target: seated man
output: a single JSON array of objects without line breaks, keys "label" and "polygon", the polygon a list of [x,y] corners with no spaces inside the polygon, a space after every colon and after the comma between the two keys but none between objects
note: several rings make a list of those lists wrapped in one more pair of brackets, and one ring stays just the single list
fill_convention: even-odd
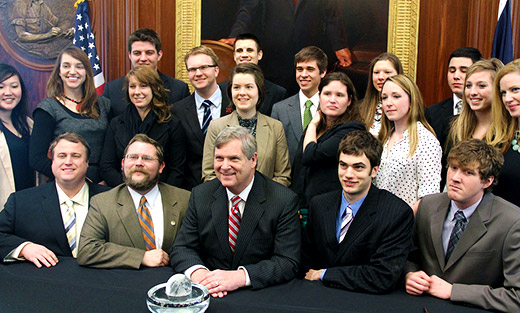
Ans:
[{"label": "seated man", "polygon": [[372,184],[372,180],[376,175],[379,167],[382,150],[381,144],[368,131],[353,131],[346,135],[339,145],[339,155],[338,174],[343,190],[330,192],[312,198],[309,209],[309,217],[304,236],[302,263],[307,272],[305,278],[309,280],[321,280],[325,285],[349,290],[376,293],[390,292],[399,282],[410,248],[413,224],[413,212],[406,203],[386,190],[380,190]]},{"label": "seated man", "polygon": [[166,266],[169,261],[169,255],[165,252],[170,250],[187,208],[190,193],[182,189],[158,182],[165,165],[163,151],[159,143],[143,134],[139,134],[133,137],[125,149],[122,165],[125,183],[120,185],[109,191],[92,199],[91,206],[82,231],[78,257],[78,264],[101,268],[132,268],[137,269],[142,265],[150,267]]},{"label": "seated man", "polygon": [[255,171],[257,156],[255,139],[245,128],[238,126],[230,126],[221,131],[215,140],[214,159],[214,166],[217,178],[193,189],[186,217],[172,249],[170,257],[172,266],[176,272],[183,272],[194,282],[205,285],[213,296],[223,297],[230,291],[246,286],[257,289],[283,282],[294,278],[299,265],[300,251],[300,225],[297,213],[297,195],[288,189]]},{"label": "seated man", "polygon": [[406,291],[414,296],[428,293],[436,297],[453,301],[468,303],[485,309],[512,312],[520,312],[520,208],[490,193],[503,163],[503,157],[498,150],[479,140],[473,139],[460,142],[448,154],[447,192],[424,197],[418,207],[414,232],[414,242],[417,249],[412,251],[406,270]]},{"label": "seated man", "polygon": [[54,266],[59,262],[57,256],[63,256],[76,257],[79,237],[89,206],[89,198],[98,193],[108,190],[108,187],[87,183],[85,180],[90,150],[88,143],[79,135],[75,133],[64,133],[56,138],[50,145],[50,153],[52,157],[52,172],[55,178],[55,182],[51,182],[32,188],[12,193],[5,205],[4,210],[0,212],[0,256],[4,262],[28,260],[33,263],[39,268],[43,265],[47,267]]}]

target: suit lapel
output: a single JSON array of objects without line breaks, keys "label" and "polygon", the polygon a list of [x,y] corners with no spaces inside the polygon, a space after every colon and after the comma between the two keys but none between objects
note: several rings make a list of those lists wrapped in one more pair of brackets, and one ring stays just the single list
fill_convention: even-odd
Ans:
[{"label": "suit lapel", "polygon": [[190,96],[191,98],[191,103],[184,108],[184,114],[186,115],[186,119],[188,124],[192,131],[195,135],[196,138],[200,143],[202,146],[204,143],[204,138],[200,125],[198,118],[196,105],[194,93]]},{"label": "suit lapel", "polygon": [[442,233],[445,221],[450,205],[449,200],[446,195],[447,202],[444,201],[440,203],[436,211],[432,215],[430,221],[430,229],[431,237],[430,239],[436,254],[438,263],[440,268],[444,268],[445,264],[445,254],[443,246],[442,237]]},{"label": "suit lapel", "polygon": [[288,115],[290,122],[292,126],[292,131],[294,132],[294,136],[299,140],[301,136],[302,132],[301,110],[300,105],[299,94],[298,94],[293,97],[294,99],[288,103]]},{"label": "suit lapel", "polygon": [[338,211],[340,207],[341,203],[341,192],[336,192],[332,197],[328,198],[326,202],[323,203],[323,208],[318,214],[322,216],[323,220],[323,224],[319,225],[320,229],[324,232],[323,236],[324,238],[324,242],[328,249],[332,251],[336,254],[339,248],[339,244],[336,235],[336,223]]},{"label": "suit lapel", "polygon": [[169,192],[163,192],[163,188],[162,184],[159,184],[159,190],[161,194],[162,203],[163,207],[164,225],[163,243],[162,247],[164,251],[169,252],[174,239],[175,233],[175,229],[177,229],[179,221],[179,211],[175,209],[177,202],[175,193]]},{"label": "suit lapel", "polygon": [[485,224],[489,219],[491,211],[491,203],[494,196],[490,194],[486,194],[471,217],[469,222],[466,228],[455,247],[445,267],[445,271],[451,267],[455,263],[487,232],[487,228]]},{"label": "suit lapel", "polygon": [[[258,113],[257,125],[256,134],[257,148],[258,154],[263,154],[267,152],[268,148],[268,143],[272,138],[268,135],[270,135],[269,126],[267,122],[266,116],[260,113]],[[265,168],[263,163],[267,161],[267,158],[262,157],[257,159],[258,163],[256,168]]]},{"label": "suit lapel", "polygon": [[118,193],[117,200],[118,206],[116,212],[120,219],[122,225],[129,237],[134,247],[136,247],[144,250],[146,249],[144,240],[142,234],[140,225],[138,221],[138,216],[131,196],[126,186],[122,185]]},{"label": "suit lapel", "polygon": [[246,250],[255,231],[257,225],[264,213],[264,209],[261,205],[265,200],[263,181],[258,175],[255,175],[255,180],[247,200],[238,235],[235,251],[231,268],[237,268],[240,261]]},{"label": "suit lapel", "polygon": [[46,218],[49,225],[49,229],[53,234],[58,244],[64,253],[72,255],[66,236],[64,226],[63,219],[61,213],[60,205],[57,192],[56,186],[54,182],[46,183],[41,190],[42,198],[41,206],[43,213]]},{"label": "suit lapel", "polygon": [[229,236],[228,230],[229,222],[229,216],[227,194],[225,189],[226,188],[219,184],[219,186],[213,195],[213,199],[212,203],[210,207],[212,218],[213,226],[217,235],[217,240],[220,246],[226,260],[231,260],[233,256],[228,242]]}]

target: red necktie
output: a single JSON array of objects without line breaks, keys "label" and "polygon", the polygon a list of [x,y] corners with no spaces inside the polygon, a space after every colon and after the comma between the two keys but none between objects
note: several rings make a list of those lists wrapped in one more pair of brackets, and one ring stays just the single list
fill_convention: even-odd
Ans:
[{"label": "red necktie", "polygon": [[237,196],[235,196],[231,199],[232,203],[232,206],[231,213],[229,216],[229,244],[232,251],[234,254],[237,239],[240,226],[241,220],[240,212],[238,206],[241,200],[241,198]]}]

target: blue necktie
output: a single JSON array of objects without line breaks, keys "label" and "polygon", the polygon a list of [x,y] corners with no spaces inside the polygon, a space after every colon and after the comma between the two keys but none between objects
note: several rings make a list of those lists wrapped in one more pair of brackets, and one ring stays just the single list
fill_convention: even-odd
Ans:
[{"label": "blue necktie", "polygon": [[204,111],[202,127],[201,127],[203,134],[206,134],[209,125],[212,120],[212,117],[210,107],[212,104],[213,103],[209,100],[204,100],[202,104],[204,107]]}]

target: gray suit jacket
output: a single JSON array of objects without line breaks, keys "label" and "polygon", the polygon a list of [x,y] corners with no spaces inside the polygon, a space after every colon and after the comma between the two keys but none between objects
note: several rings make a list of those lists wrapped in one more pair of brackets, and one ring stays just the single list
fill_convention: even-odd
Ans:
[{"label": "gray suit jacket", "polygon": [[451,301],[469,303],[483,308],[508,312],[520,312],[520,209],[514,205],[490,193],[486,194],[472,216],[466,228],[446,265],[442,241],[442,229],[450,204],[450,200],[446,193],[424,196],[420,204],[416,217],[414,236],[414,242],[416,249],[411,253],[406,272],[421,270],[425,271],[428,275],[436,275],[453,284]]},{"label": "gray suit jacket", "polygon": [[[79,264],[99,268],[139,268],[145,252],[145,245],[136,210],[130,194],[124,183],[107,192],[91,199],[89,212],[82,229],[77,260]],[[190,192],[159,182],[164,214],[164,229],[162,249],[168,253],[173,243],[188,206]]]},{"label": "gray suit jacket", "polygon": [[293,163],[297,148],[303,132],[299,95],[298,93],[284,100],[274,104],[272,110],[271,117],[276,119],[282,122],[286,136],[289,153],[290,162]]}]

